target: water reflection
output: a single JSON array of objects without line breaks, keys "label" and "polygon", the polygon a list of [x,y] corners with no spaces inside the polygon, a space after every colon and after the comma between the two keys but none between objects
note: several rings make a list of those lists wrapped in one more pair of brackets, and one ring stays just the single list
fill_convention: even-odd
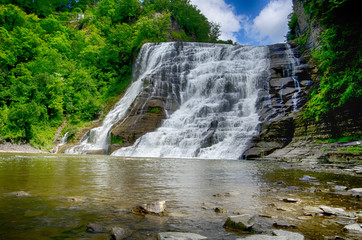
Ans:
[{"label": "water reflection", "polygon": [[[323,216],[313,217],[304,215],[303,208],[324,205],[344,208],[349,211],[361,212],[362,206],[360,199],[349,195],[347,191],[340,193],[330,190],[336,185],[342,185],[351,188],[361,187],[361,178],[357,176],[313,172],[287,167],[288,165],[242,161],[182,159],[122,158],[105,156],[35,155],[0,154],[0,239],[109,239],[109,234],[92,234],[85,231],[87,222],[96,222],[128,229],[133,233],[130,239],[157,239],[157,233],[163,231],[184,231],[202,234],[210,239],[234,240],[239,237],[237,232],[227,232],[222,226],[228,216],[236,213],[250,213],[271,217],[261,219],[260,225],[268,230],[273,229],[273,223],[280,220],[291,222],[298,228],[293,230],[300,232],[310,239],[332,239],[336,236],[346,237],[342,230],[343,226],[356,220]],[[139,216],[131,213],[131,209],[137,205],[160,200],[166,200],[168,214],[162,217],[156,216]],[[304,175],[311,175],[316,181],[301,181]],[[297,199],[298,203],[284,203],[283,198]],[[18,197],[13,193],[23,191],[31,196]],[[226,209],[229,213],[215,213],[215,207]]]},{"label": "water reflection", "polygon": [[[217,215],[213,210],[214,206],[219,206],[230,211],[249,211],[256,206],[259,191],[255,174],[256,170],[255,164],[248,162],[213,160],[167,159],[121,158],[104,156],[70,156],[18,155],[4,154],[0,160],[0,199],[1,213],[0,238],[9,239],[46,239],[50,237],[59,238],[77,239],[81,236],[88,238],[94,236],[84,232],[86,223],[94,221],[110,224],[124,225],[135,232],[136,239],[142,239],[146,236],[155,237],[158,231],[164,230],[191,231],[201,233],[215,239],[222,238],[228,239],[231,235],[221,228],[226,216],[222,214]],[[142,217],[131,214],[130,210],[136,205],[159,200],[167,200],[168,217]],[[30,194],[30,197],[15,197],[11,192],[24,191]],[[213,197],[219,193],[222,197]]]}]

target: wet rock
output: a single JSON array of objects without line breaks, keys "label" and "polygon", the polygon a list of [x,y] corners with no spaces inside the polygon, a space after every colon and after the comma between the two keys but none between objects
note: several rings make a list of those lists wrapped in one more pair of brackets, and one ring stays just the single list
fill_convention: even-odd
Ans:
[{"label": "wet rock", "polygon": [[340,208],[329,207],[327,206],[322,205],[318,207],[324,212],[322,213],[328,216],[333,215],[337,216],[341,216],[352,217],[352,214],[345,211],[344,209]]},{"label": "wet rock", "polygon": [[299,179],[302,181],[308,182],[311,181],[315,181],[318,179],[316,178],[311,176],[305,175],[301,178]]},{"label": "wet rock", "polygon": [[356,217],[357,217],[357,221],[358,223],[362,223],[362,214],[357,214]]},{"label": "wet rock", "polygon": [[207,239],[207,237],[197,234],[193,233],[175,232],[163,232],[158,234],[158,240],[202,240]]},{"label": "wet rock", "polygon": [[304,214],[306,216],[314,216],[320,214],[324,213],[323,212],[323,210],[321,208],[317,207],[309,206],[307,206],[303,208]]},{"label": "wet rock", "polygon": [[111,231],[111,228],[107,226],[101,224],[95,223],[88,223],[86,227],[86,229],[88,232],[95,233],[107,233]]},{"label": "wet rock", "polygon": [[353,193],[351,194],[356,197],[362,197],[362,188],[355,188],[348,190]]},{"label": "wet rock", "polygon": [[337,185],[338,186],[334,186],[334,190],[337,191],[345,191],[349,189],[345,186],[341,186]]},{"label": "wet rock", "polygon": [[30,194],[24,191],[20,191],[12,193],[12,195],[15,195],[17,197],[27,197],[32,196]]},{"label": "wet rock", "polygon": [[362,234],[362,229],[360,225],[361,224],[356,223],[354,224],[348,225],[343,228],[343,231],[356,234]]},{"label": "wet rock", "polygon": [[68,197],[67,200],[67,202],[72,202],[76,203],[77,202],[81,202],[85,200],[77,197]]},{"label": "wet rock", "polygon": [[113,227],[111,230],[111,235],[114,240],[121,240],[126,238],[127,236],[126,232],[123,228],[117,227]]},{"label": "wet rock", "polygon": [[133,208],[132,212],[136,214],[148,214],[163,215],[165,212],[166,202],[164,201],[157,201],[159,202],[155,202],[148,204],[144,204]]},{"label": "wet rock", "polygon": [[277,221],[272,225],[277,228],[281,228],[288,229],[286,228],[293,229],[297,228],[294,224],[288,223],[284,221]]},{"label": "wet rock", "polygon": [[215,197],[222,197],[222,194],[218,193],[213,195]]},{"label": "wet rock", "polygon": [[356,173],[357,174],[362,174],[362,166],[357,166],[353,168],[352,171]]},{"label": "wet rock", "polygon": [[255,215],[244,214],[242,215],[232,216],[228,217],[224,225],[225,228],[236,229],[240,230],[249,231],[255,223]]},{"label": "wet rock", "polygon": [[215,207],[214,211],[217,213],[226,213],[229,211],[225,209],[224,209],[221,207]]},{"label": "wet rock", "polygon": [[289,203],[297,203],[299,200],[291,198],[283,198],[282,201]]},{"label": "wet rock", "polygon": [[286,240],[304,240],[304,236],[302,234],[288,231],[280,230],[275,230],[274,229],[273,234],[280,237],[285,237]]},{"label": "wet rock", "polygon": [[283,236],[275,236],[267,235],[257,234],[259,235],[255,235],[249,236],[245,238],[238,238],[235,240],[286,240],[288,239]]}]

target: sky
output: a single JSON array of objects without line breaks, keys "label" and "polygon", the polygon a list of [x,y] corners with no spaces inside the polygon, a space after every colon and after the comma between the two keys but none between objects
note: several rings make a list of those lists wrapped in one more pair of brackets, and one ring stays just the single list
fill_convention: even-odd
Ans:
[{"label": "sky", "polygon": [[288,31],[288,21],[287,17],[292,11],[292,0],[189,0],[194,5],[207,17],[209,21],[217,23],[220,25],[221,34],[220,39],[225,40],[229,40],[230,39],[244,45],[267,45],[269,44],[285,42],[285,36]]}]

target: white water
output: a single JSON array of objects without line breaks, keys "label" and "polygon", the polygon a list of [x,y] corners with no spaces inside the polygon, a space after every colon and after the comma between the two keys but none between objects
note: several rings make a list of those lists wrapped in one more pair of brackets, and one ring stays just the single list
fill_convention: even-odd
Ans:
[{"label": "white water", "polygon": [[287,45],[286,55],[287,53],[287,58],[289,61],[290,66],[289,67],[291,73],[289,73],[294,82],[294,87],[296,90],[292,97],[293,109],[293,111],[297,111],[298,110],[298,106],[299,96],[302,90],[299,82],[298,77],[295,70],[296,68],[296,66],[300,65],[300,62],[298,58],[296,58],[289,44],[285,44]]},{"label": "white water", "polygon": [[107,115],[104,120],[102,126],[92,129],[83,137],[79,143],[65,151],[65,153],[70,154],[78,153],[79,154],[97,151],[102,151],[107,154],[110,141],[109,136],[110,131],[113,125],[119,121],[126,113],[128,109],[141,91],[143,87],[143,80],[159,70],[159,68],[163,61],[162,59],[163,53],[169,51],[168,48],[173,47],[164,43],[163,45],[150,45],[142,48],[136,61],[135,67],[136,71],[134,71],[133,76],[134,81],[128,89],[125,94]]},{"label": "white water", "polygon": [[56,147],[54,151],[54,153],[57,153],[59,148],[60,147],[65,145],[66,143],[67,145],[67,141],[69,132],[66,132],[62,138],[60,142]]},{"label": "white water", "polygon": [[[152,75],[164,64],[173,64],[181,76],[180,108],[169,116],[156,131],[148,133],[137,140],[133,146],[122,148],[112,154],[117,156],[152,157],[164,157],[222,159],[238,159],[243,152],[250,138],[257,133],[256,128],[260,121],[255,107],[258,96],[258,92],[266,80],[263,76],[268,75],[269,67],[269,60],[267,56],[267,47],[238,46],[214,44],[186,43],[180,50],[178,45],[174,43],[164,43],[159,45],[147,44],[142,49],[141,58],[137,61],[142,61],[140,75],[141,75],[131,87],[132,94],[126,94],[127,104],[116,106],[124,108],[118,115],[124,114],[126,110],[126,105],[130,105],[129,101],[135,99],[141,88],[141,79],[152,79]],[[104,134],[108,134],[110,127],[108,122],[113,123],[117,121],[107,115],[104,125],[98,131]],[[104,143],[88,144],[90,137],[77,146],[84,149],[89,146],[93,148],[97,146],[104,148]],[[148,52],[147,56],[143,52]]]}]

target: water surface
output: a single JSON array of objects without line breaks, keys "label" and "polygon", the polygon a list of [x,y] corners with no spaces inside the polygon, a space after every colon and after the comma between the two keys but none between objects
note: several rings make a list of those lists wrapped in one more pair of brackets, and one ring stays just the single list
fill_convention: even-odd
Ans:
[{"label": "water surface", "polygon": [[[198,233],[213,239],[235,239],[246,233],[227,231],[222,226],[228,216],[239,213],[269,215],[273,218],[262,220],[264,228],[273,228],[271,223],[277,219],[290,220],[299,228],[291,230],[303,233],[309,239],[323,239],[327,236],[343,235],[342,231],[343,225],[327,218],[297,219],[304,214],[298,211],[304,206],[316,206],[324,204],[353,211],[361,211],[361,203],[359,199],[327,191],[331,184],[351,187],[360,187],[362,178],[328,173],[318,173],[286,168],[277,164],[243,161],[184,159],[129,158],[102,156],[0,154],[0,239],[110,239],[109,234],[94,234],[86,232],[86,223],[96,222],[110,226],[119,226],[132,232],[129,239],[156,239],[159,231],[182,231]],[[167,216],[141,216],[131,213],[132,208],[138,205],[162,200],[167,202]],[[279,211],[285,203],[278,201],[279,197],[291,197],[299,199],[299,203],[287,206],[291,211]],[[299,179],[307,174],[316,177],[318,181],[304,182]],[[215,207],[220,207],[228,211],[227,213],[215,213]],[[14,193],[21,191],[31,194],[20,198]]]}]

